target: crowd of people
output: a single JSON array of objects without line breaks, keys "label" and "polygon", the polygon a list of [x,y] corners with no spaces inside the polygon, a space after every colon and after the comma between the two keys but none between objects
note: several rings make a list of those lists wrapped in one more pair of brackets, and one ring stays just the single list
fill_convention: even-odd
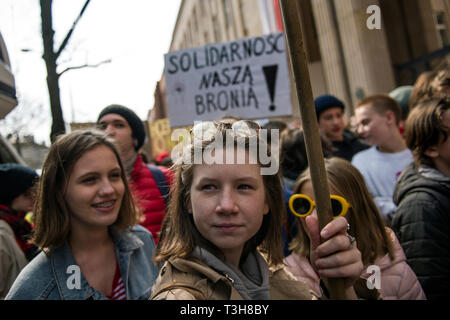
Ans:
[{"label": "crowd of people", "polygon": [[[440,69],[422,74],[414,85],[366,97],[355,105],[355,115],[347,126],[344,117],[345,105],[339,98],[328,94],[314,100],[322,147],[328,181],[333,218],[323,229],[319,228],[313,184],[302,129],[279,121],[270,121],[264,124],[231,116],[191,129],[192,141],[183,149],[183,156],[175,162],[167,152],[151,163],[139,152],[146,139],[143,123],[131,109],[120,105],[110,105],[100,111],[95,128],[64,134],[54,141],[46,157],[40,177],[32,168],[17,164],[0,164],[0,299],[39,299],[58,300],[107,299],[118,300],[243,299],[248,300],[293,299],[307,300],[332,298],[334,293],[329,279],[341,279],[344,283],[341,299],[437,299],[446,297],[450,284],[450,68],[447,63]],[[279,170],[272,174],[261,174],[270,164],[257,157],[264,149],[273,161],[280,161]],[[371,266],[380,269],[379,286],[371,285]],[[273,138],[259,135],[262,129],[279,131],[279,142]],[[196,154],[209,155],[215,162],[195,162]],[[274,143],[279,143],[280,160],[269,151]],[[199,130],[207,130],[209,135],[195,136]]]}]

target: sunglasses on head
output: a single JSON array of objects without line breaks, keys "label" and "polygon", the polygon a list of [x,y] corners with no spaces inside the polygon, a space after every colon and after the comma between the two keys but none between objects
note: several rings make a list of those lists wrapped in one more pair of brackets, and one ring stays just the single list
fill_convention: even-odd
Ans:
[{"label": "sunglasses on head", "polygon": [[235,137],[251,137],[256,135],[261,128],[261,126],[256,122],[248,120],[239,120],[239,121],[232,123],[221,122],[205,121],[195,124],[192,128],[190,132],[194,139],[195,140],[210,140],[215,136],[217,132],[223,129],[230,129],[232,133]]},{"label": "sunglasses on head", "polygon": [[[309,215],[315,208],[316,204],[311,198],[306,195],[302,194],[293,194],[289,200],[289,208],[296,216],[301,217],[305,217]],[[346,199],[340,196],[336,195],[331,195],[331,207],[333,215],[333,219],[341,216],[345,216],[351,206]]]}]

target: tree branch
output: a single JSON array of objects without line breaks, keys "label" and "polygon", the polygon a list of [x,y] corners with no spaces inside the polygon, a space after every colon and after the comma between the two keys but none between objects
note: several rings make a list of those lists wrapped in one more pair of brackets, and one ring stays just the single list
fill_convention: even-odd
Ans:
[{"label": "tree branch", "polygon": [[109,63],[113,60],[110,59],[109,59],[102,61],[96,64],[91,64],[93,65],[87,64],[81,65],[79,66],[69,67],[63,70],[59,75],[60,76],[66,72],[72,70],[85,68],[89,67],[90,68],[95,68],[103,64]]},{"label": "tree branch", "polygon": [[61,45],[56,53],[56,59],[58,58],[61,53],[64,49],[68,42],[77,24],[84,12],[88,5],[90,1],[91,0],[86,0],[86,2],[80,12],[77,18],[74,22],[71,28],[63,41]]}]

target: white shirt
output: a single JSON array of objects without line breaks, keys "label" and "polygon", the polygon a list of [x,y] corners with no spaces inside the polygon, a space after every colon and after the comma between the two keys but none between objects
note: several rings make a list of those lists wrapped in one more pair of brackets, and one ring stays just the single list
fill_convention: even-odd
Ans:
[{"label": "white shirt", "polygon": [[352,160],[352,164],[360,171],[364,178],[369,191],[373,195],[375,203],[382,214],[386,216],[387,214],[396,209],[393,199],[394,188],[398,177],[404,168],[413,161],[413,155],[409,149],[396,153],[386,153],[380,152],[376,146],[374,146],[366,150],[360,152],[355,155]]}]

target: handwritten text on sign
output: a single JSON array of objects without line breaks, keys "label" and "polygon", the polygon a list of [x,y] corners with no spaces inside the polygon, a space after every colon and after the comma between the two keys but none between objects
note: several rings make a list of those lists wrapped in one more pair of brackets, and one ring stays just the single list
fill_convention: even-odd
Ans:
[{"label": "handwritten text on sign", "polygon": [[290,87],[284,37],[282,33],[278,33],[254,38],[250,38],[169,53],[165,55],[165,76],[169,118],[171,127],[192,125],[194,121],[217,120],[226,115],[231,115],[254,119],[291,115]]}]

